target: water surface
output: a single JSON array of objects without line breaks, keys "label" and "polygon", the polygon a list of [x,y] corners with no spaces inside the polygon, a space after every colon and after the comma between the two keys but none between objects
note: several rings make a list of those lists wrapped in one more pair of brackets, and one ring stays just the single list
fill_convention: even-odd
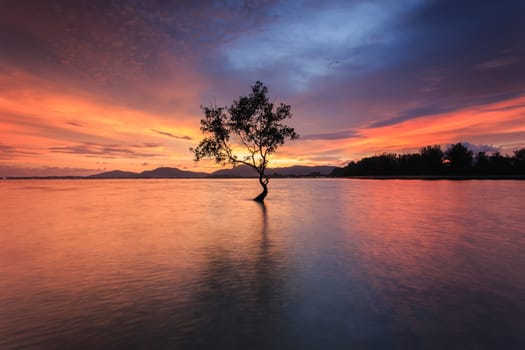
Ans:
[{"label": "water surface", "polygon": [[265,207],[250,200],[259,190],[255,180],[52,180],[0,181],[0,349],[133,348],[324,349],[524,349],[525,345],[525,181],[456,181],[311,179],[273,179]]}]

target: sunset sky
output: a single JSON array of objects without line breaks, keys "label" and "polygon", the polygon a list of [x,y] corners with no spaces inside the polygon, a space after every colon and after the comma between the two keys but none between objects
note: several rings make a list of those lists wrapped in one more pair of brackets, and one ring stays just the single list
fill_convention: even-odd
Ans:
[{"label": "sunset sky", "polygon": [[338,165],[377,153],[414,151],[425,145],[466,142],[475,150],[510,152],[525,145],[525,1],[458,1],[388,0],[364,1],[142,1],[0,0],[0,176],[65,175],[86,175],[112,169],[139,171],[168,166],[190,170],[211,171],[218,167],[212,162],[194,163],[189,149],[200,141],[201,105],[228,105],[240,95],[246,95],[256,79],[268,86],[273,101],[291,104],[293,116],[289,123],[302,136],[276,152],[271,165]]}]

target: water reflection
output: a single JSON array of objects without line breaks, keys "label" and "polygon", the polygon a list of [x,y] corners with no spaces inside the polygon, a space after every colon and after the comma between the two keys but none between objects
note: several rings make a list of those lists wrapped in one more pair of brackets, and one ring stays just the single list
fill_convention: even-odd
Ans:
[{"label": "water reflection", "polygon": [[[47,204],[32,212],[28,220],[17,225],[18,232],[2,237],[9,248],[2,257],[4,276],[0,307],[6,317],[0,321],[0,347],[77,348],[210,348],[216,347],[263,348],[275,341],[280,319],[285,266],[282,253],[271,240],[271,221],[268,206],[250,200],[224,201],[218,208],[216,198],[206,195],[180,206],[181,200],[195,193],[181,186],[178,199],[162,195],[162,185],[145,195],[127,192],[113,197],[111,192],[103,194],[112,198],[109,203],[98,199],[102,192],[96,187],[84,195],[90,210],[76,210],[86,204],[62,205],[80,194],[64,194],[53,201],[53,216]],[[50,198],[47,188],[30,188],[39,191],[37,197]],[[114,204],[142,201],[142,207]],[[123,189],[103,186],[99,189],[118,192]],[[154,202],[156,210],[143,212],[144,206],[151,208]],[[229,214],[236,219],[224,220]],[[197,212],[196,218],[188,214]]]},{"label": "water reflection", "polygon": [[191,302],[194,306],[191,317],[195,322],[180,339],[184,347],[200,347],[211,348],[218,346],[225,348],[267,348],[275,338],[275,333],[281,311],[283,268],[269,237],[268,211],[266,205],[253,202],[253,206],[257,206],[260,222],[258,237],[249,247],[249,251],[241,251],[212,245],[207,250],[207,260],[201,272]]},{"label": "water reflection", "polygon": [[0,221],[0,348],[83,348],[206,348],[345,349],[524,348],[525,342],[525,261],[524,198],[523,182],[465,182],[306,180],[274,180],[266,206],[254,202],[247,196],[257,184],[247,180],[181,180],[3,182]]}]

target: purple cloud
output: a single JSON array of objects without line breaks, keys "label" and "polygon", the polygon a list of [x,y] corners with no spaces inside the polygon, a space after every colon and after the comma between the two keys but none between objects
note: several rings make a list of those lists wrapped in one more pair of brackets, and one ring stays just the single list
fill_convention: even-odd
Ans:
[{"label": "purple cloud", "polygon": [[163,131],[155,130],[156,129],[151,129],[151,131],[155,132],[162,135],[170,137],[175,139],[192,140],[192,138],[188,136],[185,135],[181,136],[175,135],[171,133]]},{"label": "purple cloud", "polygon": [[360,137],[360,133],[354,130],[345,130],[347,131],[342,131],[330,133],[313,134],[309,134],[302,136],[301,137],[302,140],[335,140],[353,138]]},{"label": "purple cloud", "polygon": [[[53,153],[57,153],[76,154],[91,157],[114,158],[127,158],[150,157],[159,157],[164,155],[162,153],[144,152],[135,150],[136,146],[129,147],[113,144],[99,144],[91,142],[86,142],[86,143],[74,145],[50,147],[49,151]],[[144,148],[144,146],[139,146],[139,148]]]}]

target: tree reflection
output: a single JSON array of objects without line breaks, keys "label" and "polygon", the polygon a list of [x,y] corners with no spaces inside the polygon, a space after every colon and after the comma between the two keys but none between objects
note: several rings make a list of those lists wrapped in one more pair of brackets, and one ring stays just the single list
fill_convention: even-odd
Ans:
[{"label": "tree reflection", "polygon": [[255,202],[260,214],[260,235],[254,235],[248,252],[230,250],[214,247],[208,251],[208,260],[195,287],[196,291],[191,302],[194,307],[189,316],[191,325],[180,339],[185,345],[191,347],[246,348],[269,347],[276,338],[277,323],[280,318],[282,301],[283,267],[273,246],[270,239],[267,208],[265,204]]}]

